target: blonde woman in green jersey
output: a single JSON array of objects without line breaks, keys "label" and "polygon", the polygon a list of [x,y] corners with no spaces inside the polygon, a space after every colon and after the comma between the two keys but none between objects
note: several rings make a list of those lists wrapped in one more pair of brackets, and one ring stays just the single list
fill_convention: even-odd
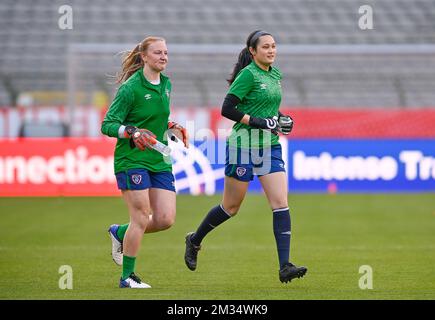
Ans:
[{"label": "blonde woman in green jersey", "polygon": [[188,138],[186,130],[181,126],[169,120],[171,84],[169,78],[162,74],[168,62],[168,52],[164,38],[154,37],[147,37],[140,43],[124,58],[118,80],[121,85],[102,123],[101,131],[105,135],[118,138],[114,154],[114,166],[117,184],[128,207],[130,223],[122,225],[113,224],[108,230],[112,241],[112,257],[115,263],[122,266],[123,270],[119,284],[120,288],[150,288],[149,284],[143,283],[135,273],[135,263],[142,239],[144,233],[149,233],[168,229],[175,222],[176,208],[176,202],[174,180],[170,158],[151,148],[158,141],[167,145],[166,135],[168,130],[183,141],[188,148]]},{"label": "blonde woman in green jersey", "polygon": [[273,213],[273,230],[276,241],[279,261],[279,278],[281,282],[287,282],[305,275],[307,268],[296,266],[289,261],[291,228],[290,217],[287,199],[287,179],[280,144],[278,138],[278,133],[289,134],[293,126],[293,119],[278,112],[281,99],[281,73],[277,68],[272,66],[276,56],[276,44],[272,35],[260,30],[250,33],[245,47],[240,54],[229,82],[230,88],[222,106],[222,115],[236,122],[227,141],[224,190],[222,202],[210,210],[195,232],[188,233],[186,237],[185,263],[190,270],[195,270],[197,266],[197,254],[201,247],[201,242],[209,232],[222,223],[237,214],[248,189],[248,185],[255,175],[258,176]]}]

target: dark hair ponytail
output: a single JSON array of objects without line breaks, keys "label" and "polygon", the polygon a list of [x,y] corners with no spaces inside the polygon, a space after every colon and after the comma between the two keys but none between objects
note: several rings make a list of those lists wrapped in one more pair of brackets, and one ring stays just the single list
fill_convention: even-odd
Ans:
[{"label": "dark hair ponytail", "polygon": [[256,30],[249,35],[246,42],[246,47],[240,52],[237,63],[235,65],[232,73],[230,77],[227,81],[231,86],[240,71],[252,62],[252,56],[249,50],[250,47],[256,49],[260,37],[265,35],[269,35],[271,34],[261,30]]}]

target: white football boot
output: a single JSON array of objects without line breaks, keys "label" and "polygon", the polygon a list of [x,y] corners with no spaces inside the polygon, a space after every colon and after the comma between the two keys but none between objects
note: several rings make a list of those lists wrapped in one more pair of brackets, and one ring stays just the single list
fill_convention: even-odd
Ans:
[{"label": "white football boot", "polygon": [[120,266],[122,266],[123,262],[123,245],[117,234],[117,231],[120,225],[114,224],[109,227],[108,232],[110,236],[112,243],[112,258],[115,263]]},{"label": "white football boot", "polygon": [[137,289],[151,288],[151,286],[141,281],[141,279],[133,273],[132,272],[128,278],[124,280],[120,279],[119,287],[122,288],[139,288]]}]

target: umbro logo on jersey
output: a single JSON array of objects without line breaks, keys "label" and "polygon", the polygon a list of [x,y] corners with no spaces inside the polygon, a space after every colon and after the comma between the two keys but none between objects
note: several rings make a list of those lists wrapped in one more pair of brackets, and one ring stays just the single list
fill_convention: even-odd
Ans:
[{"label": "umbro logo on jersey", "polygon": [[261,83],[260,88],[263,90],[267,89],[267,85],[266,84],[262,84]]},{"label": "umbro logo on jersey", "polygon": [[167,88],[166,90],[166,94],[169,99],[170,96],[170,92]]},{"label": "umbro logo on jersey", "polygon": [[151,99],[151,94],[147,94],[143,97],[147,100]]}]

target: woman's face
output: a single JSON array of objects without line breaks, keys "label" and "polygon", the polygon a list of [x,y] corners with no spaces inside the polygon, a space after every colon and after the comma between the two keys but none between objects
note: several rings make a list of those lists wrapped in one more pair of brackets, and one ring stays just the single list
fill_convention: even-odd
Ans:
[{"label": "woman's face", "polygon": [[168,53],[165,41],[155,41],[148,46],[146,53],[142,54],[142,58],[145,64],[146,64],[153,70],[157,72],[161,72],[165,69],[168,62]]},{"label": "woman's face", "polygon": [[257,45],[256,49],[250,48],[250,51],[253,56],[255,61],[260,64],[264,65],[269,66],[274,62],[276,55],[276,46],[274,38],[270,35],[265,35],[260,37]]}]

